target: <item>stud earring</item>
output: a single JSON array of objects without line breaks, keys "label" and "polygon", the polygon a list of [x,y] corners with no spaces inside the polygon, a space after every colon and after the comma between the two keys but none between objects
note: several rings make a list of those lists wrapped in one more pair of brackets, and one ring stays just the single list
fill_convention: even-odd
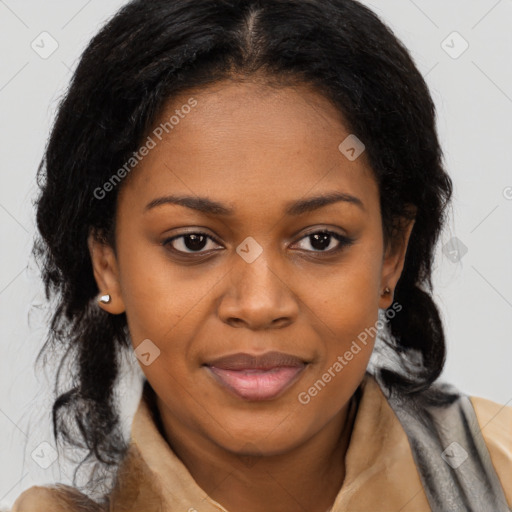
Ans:
[{"label": "stud earring", "polygon": [[389,287],[386,287],[384,290],[383,295],[387,295],[391,293],[391,291]]},{"label": "stud earring", "polygon": [[98,302],[104,304],[108,304],[110,303],[112,299],[110,294],[104,294],[103,296],[102,294],[98,300]]}]

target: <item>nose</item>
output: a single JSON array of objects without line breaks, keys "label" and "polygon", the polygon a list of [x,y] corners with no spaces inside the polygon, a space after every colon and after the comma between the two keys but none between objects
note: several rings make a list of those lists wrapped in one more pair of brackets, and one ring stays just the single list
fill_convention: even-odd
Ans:
[{"label": "nose", "polygon": [[297,317],[299,309],[298,302],[283,273],[276,269],[276,264],[273,269],[263,252],[254,262],[248,263],[241,258],[235,262],[227,278],[227,287],[218,305],[218,314],[221,320],[233,327],[244,327],[253,330],[261,330],[281,328],[293,323]]}]

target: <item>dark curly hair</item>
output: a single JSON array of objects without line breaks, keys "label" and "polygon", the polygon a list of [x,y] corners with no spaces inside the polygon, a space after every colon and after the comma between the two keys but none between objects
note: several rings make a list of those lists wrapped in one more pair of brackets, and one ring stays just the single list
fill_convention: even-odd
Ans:
[{"label": "dark curly hair", "polygon": [[[72,366],[71,381],[57,386],[53,412],[54,439],[86,450],[86,459],[107,473],[116,468],[126,453],[127,443],[121,432],[118,406],[114,396],[119,370],[119,356],[130,344],[125,315],[108,315],[94,304],[98,293],[87,245],[88,234],[95,232],[108,241],[113,241],[117,188],[98,201],[94,193],[133,155],[157,119],[165,103],[179,92],[203,87],[224,79],[241,80],[264,76],[273,84],[308,83],[334,103],[346,120],[347,128],[366,144],[366,153],[379,186],[384,235],[387,242],[401,234],[401,220],[416,214],[403,271],[394,296],[404,310],[390,319],[387,340],[405,371],[378,368],[379,377],[398,393],[411,395],[427,390],[440,375],[445,359],[445,343],[442,322],[432,296],[431,272],[435,245],[441,230],[452,191],[451,180],[445,172],[435,124],[435,108],[427,86],[405,47],[372,11],[354,0],[133,0],[123,7],[92,40],[83,54],[58,112],[37,176],[41,192],[37,202],[37,224],[40,234],[33,251],[41,265],[47,298],[51,300],[52,318],[48,338],[41,353],[61,347]],[[414,354],[420,354],[423,364],[416,365]]]}]

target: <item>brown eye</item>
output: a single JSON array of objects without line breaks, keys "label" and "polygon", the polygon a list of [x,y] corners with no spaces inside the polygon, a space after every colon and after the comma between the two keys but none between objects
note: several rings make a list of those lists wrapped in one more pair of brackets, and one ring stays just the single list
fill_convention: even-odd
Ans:
[{"label": "brown eye", "polygon": [[307,247],[302,247],[302,249],[314,252],[321,252],[332,253],[352,244],[353,240],[340,234],[330,231],[318,231],[307,235],[301,239],[307,241],[312,250]]},{"label": "brown eye", "polygon": [[[208,246],[208,242],[213,242],[217,245],[212,238],[204,233],[189,233],[185,234],[179,235],[166,240],[163,245],[170,246],[174,251],[187,254],[191,254],[205,252],[203,249]],[[211,250],[214,247],[210,247]]]}]

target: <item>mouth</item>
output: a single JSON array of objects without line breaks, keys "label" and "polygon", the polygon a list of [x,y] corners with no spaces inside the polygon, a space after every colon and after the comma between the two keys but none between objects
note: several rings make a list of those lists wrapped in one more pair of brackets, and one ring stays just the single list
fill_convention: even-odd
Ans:
[{"label": "mouth", "polygon": [[277,352],[269,352],[259,356],[242,353],[226,356],[207,363],[203,365],[209,372],[217,383],[233,395],[248,401],[261,401],[274,399],[281,395],[296,381],[309,363],[291,354]]}]

